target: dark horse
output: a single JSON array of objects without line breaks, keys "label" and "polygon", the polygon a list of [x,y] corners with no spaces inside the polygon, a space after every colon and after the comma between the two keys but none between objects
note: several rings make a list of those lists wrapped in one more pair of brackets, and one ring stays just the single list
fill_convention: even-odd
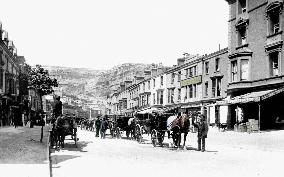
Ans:
[{"label": "dark horse", "polygon": [[173,116],[169,117],[168,126],[168,138],[170,135],[170,131],[172,131],[172,136],[173,142],[175,146],[180,147],[181,140],[181,136],[182,132],[184,134],[183,143],[183,147],[185,147],[185,143],[187,135],[189,131],[190,123],[189,116],[186,114],[181,114],[183,115],[176,116],[176,117],[173,121],[169,120],[174,118]]}]

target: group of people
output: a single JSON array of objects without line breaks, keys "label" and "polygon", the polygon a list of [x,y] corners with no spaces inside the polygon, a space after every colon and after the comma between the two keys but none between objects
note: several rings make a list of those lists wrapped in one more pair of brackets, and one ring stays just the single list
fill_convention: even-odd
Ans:
[{"label": "group of people", "polygon": [[100,137],[103,139],[105,139],[106,132],[108,125],[107,118],[100,118],[100,117],[96,119],[95,123],[96,133],[96,137],[99,137],[99,133],[100,133]]}]

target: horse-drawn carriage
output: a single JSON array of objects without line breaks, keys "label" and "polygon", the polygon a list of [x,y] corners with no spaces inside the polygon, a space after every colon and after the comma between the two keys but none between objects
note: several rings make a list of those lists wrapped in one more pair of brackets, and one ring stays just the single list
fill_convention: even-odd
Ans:
[{"label": "horse-drawn carriage", "polygon": [[130,117],[122,116],[117,116],[111,120],[108,121],[108,126],[110,130],[110,135],[111,133],[112,137],[120,138],[122,137],[122,133],[125,132],[127,138],[132,138],[136,135],[134,135],[135,125],[133,121],[134,121],[134,118]]},{"label": "horse-drawn carriage", "polygon": [[66,138],[66,136],[70,136],[71,140],[74,140],[75,145],[77,148],[77,139],[78,141],[77,134],[77,124],[75,118],[70,116],[59,116],[52,124],[52,129],[50,133],[50,141],[51,147],[55,146],[55,148],[61,147],[64,148],[64,142]]}]

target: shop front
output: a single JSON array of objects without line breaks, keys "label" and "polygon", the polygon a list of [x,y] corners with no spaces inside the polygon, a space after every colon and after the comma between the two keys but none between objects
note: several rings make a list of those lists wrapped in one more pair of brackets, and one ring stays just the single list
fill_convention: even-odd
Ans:
[{"label": "shop front", "polygon": [[268,90],[257,91],[248,93],[231,98],[227,98],[221,101],[217,101],[215,106],[220,106],[220,115],[222,115],[221,111],[222,107],[227,106],[228,108],[228,116],[227,125],[229,129],[234,129],[235,131],[246,132],[257,132],[261,130],[276,129],[280,129],[284,127],[284,87],[281,88]]}]

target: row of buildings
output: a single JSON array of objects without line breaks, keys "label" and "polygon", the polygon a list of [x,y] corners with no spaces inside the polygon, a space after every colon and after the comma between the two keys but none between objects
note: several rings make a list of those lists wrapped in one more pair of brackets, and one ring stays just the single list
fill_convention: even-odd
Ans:
[{"label": "row of buildings", "polygon": [[0,126],[7,126],[11,125],[15,123],[21,124],[23,116],[28,120],[28,116],[35,116],[36,112],[41,109],[41,100],[38,93],[35,90],[22,87],[24,86],[21,77],[26,71],[24,66],[25,62],[25,57],[17,55],[17,49],[14,44],[12,40],[10,40],[8,36],[8,32],[2,28],[2,24],[0,21]]},{"label": "row of buildings", "polygon": [[161,108],[167,111],[186,112],[198,111],[206,115],[210,123],[214,124],[225,123],[229,129],[234,129],[245,130],[249,126],[255,130],[280,128],[284,122],[284,87],[283,37],[284,17],[283,12],[283,0],[226,0],[229,6],[228,35],[228,48],[222,49],[213,53],[200,56],[192,56],[186,55],[182,58],[177,59],[177,65],[165,71],[160,71],[159,68],[152,68],[151,71],[145,71],[143,77],[139,76],[121,83],[119,88],[113,92],[108,101],[108,114],[121,115],[130,115],[137,111],[141,111],[156,108]]}]

